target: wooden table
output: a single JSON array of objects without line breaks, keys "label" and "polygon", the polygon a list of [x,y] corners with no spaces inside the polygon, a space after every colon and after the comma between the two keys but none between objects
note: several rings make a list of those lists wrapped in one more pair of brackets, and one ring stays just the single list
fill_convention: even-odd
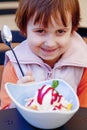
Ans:
[{"label": "wooden table", "polygon": [[[41,130],[32,126],[24,120],[17,110],[18,109],[14,108],[12,109],[4,110],[0,110],[0,130]],[[59,128],[55,129],[56,130],[87,130],[87,108],[80,108],[77,113],[73,116],[71,120],[69,121],[63,126]]]}]

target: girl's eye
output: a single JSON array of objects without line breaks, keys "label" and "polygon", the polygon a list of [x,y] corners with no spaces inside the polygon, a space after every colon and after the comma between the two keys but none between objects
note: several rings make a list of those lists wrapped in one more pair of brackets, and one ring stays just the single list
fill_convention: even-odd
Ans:
[{"label": "girl's eye", "polygon": [[46,31],[42,29],[40,30],[36,30],[35,32],[40,34],[44,34],[45,32]]},{"label": "girl's eye", "polygon": [[63,36],[61,35],[65,34],[66,31],[62,29],[58,29],[60,30],[57,30],[57,35],[59,36]]}]

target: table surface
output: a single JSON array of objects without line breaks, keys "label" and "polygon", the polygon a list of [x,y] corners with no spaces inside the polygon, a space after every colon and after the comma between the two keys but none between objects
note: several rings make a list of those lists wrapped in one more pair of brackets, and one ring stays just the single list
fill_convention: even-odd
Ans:
[{"label": "table surface", "polygon": [[[1,110],[0,111],[0,130],[41,130],[32,126],[24,120],[17,110],[16,108],[11,108],[13,109]],[[77,113],[73,116],[71,120],[69,121],[63,126],[59,128],[55,129],[56,130],[87,130],[87,108],[80,108]]]}]

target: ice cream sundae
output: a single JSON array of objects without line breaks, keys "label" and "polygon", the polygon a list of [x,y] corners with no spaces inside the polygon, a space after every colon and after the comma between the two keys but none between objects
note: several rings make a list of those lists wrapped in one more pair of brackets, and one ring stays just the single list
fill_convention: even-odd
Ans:
[{"label": "ice cream sundae", "polygon": [[30,109],[41,111],[51,111],[55,110],[53,111],[58,110],[66,110],[68,111],[72,109],[73,104],[66,100],[63,96],[63,95],[57,92],[56,87],[58,87],[59,82],[57,81],[59,80],[54,80],[52,84],[53,85],[45,84],[37,90],[37,91],[34,97],[32,97],[26,100],[25,108],[26,107]]}]

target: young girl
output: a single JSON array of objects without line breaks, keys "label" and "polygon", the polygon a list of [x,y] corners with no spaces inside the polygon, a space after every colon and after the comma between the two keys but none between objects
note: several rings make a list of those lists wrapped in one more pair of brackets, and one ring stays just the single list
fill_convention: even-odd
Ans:
[{"label": "young girl", "polygon": [[11,101],[7,94],[5,90],[5,83],[7,82],[20,83],[37,82],[54,78],[59,78],[64,80],[71,85],[71,86],[76,92],[79,98],[81,108],[82,107],[87,107],[87,53],[87,46],[86,44],[76,31],[79,25],[80,19],[80,12],[78,0],[20,0],[19,7],[16,14],[16,21],[17,25],[22,33],[23,34],[27,37],[25,41],[24,41],[14,49],[23,70],[25,76],[24,77],[22,76],[15,59],[11,51],[6,52],[6,58],[5,60],[6,64],[4,70],[2,79],[1,92],[1,105],[2,109],[4,109],[10,107]]}]

